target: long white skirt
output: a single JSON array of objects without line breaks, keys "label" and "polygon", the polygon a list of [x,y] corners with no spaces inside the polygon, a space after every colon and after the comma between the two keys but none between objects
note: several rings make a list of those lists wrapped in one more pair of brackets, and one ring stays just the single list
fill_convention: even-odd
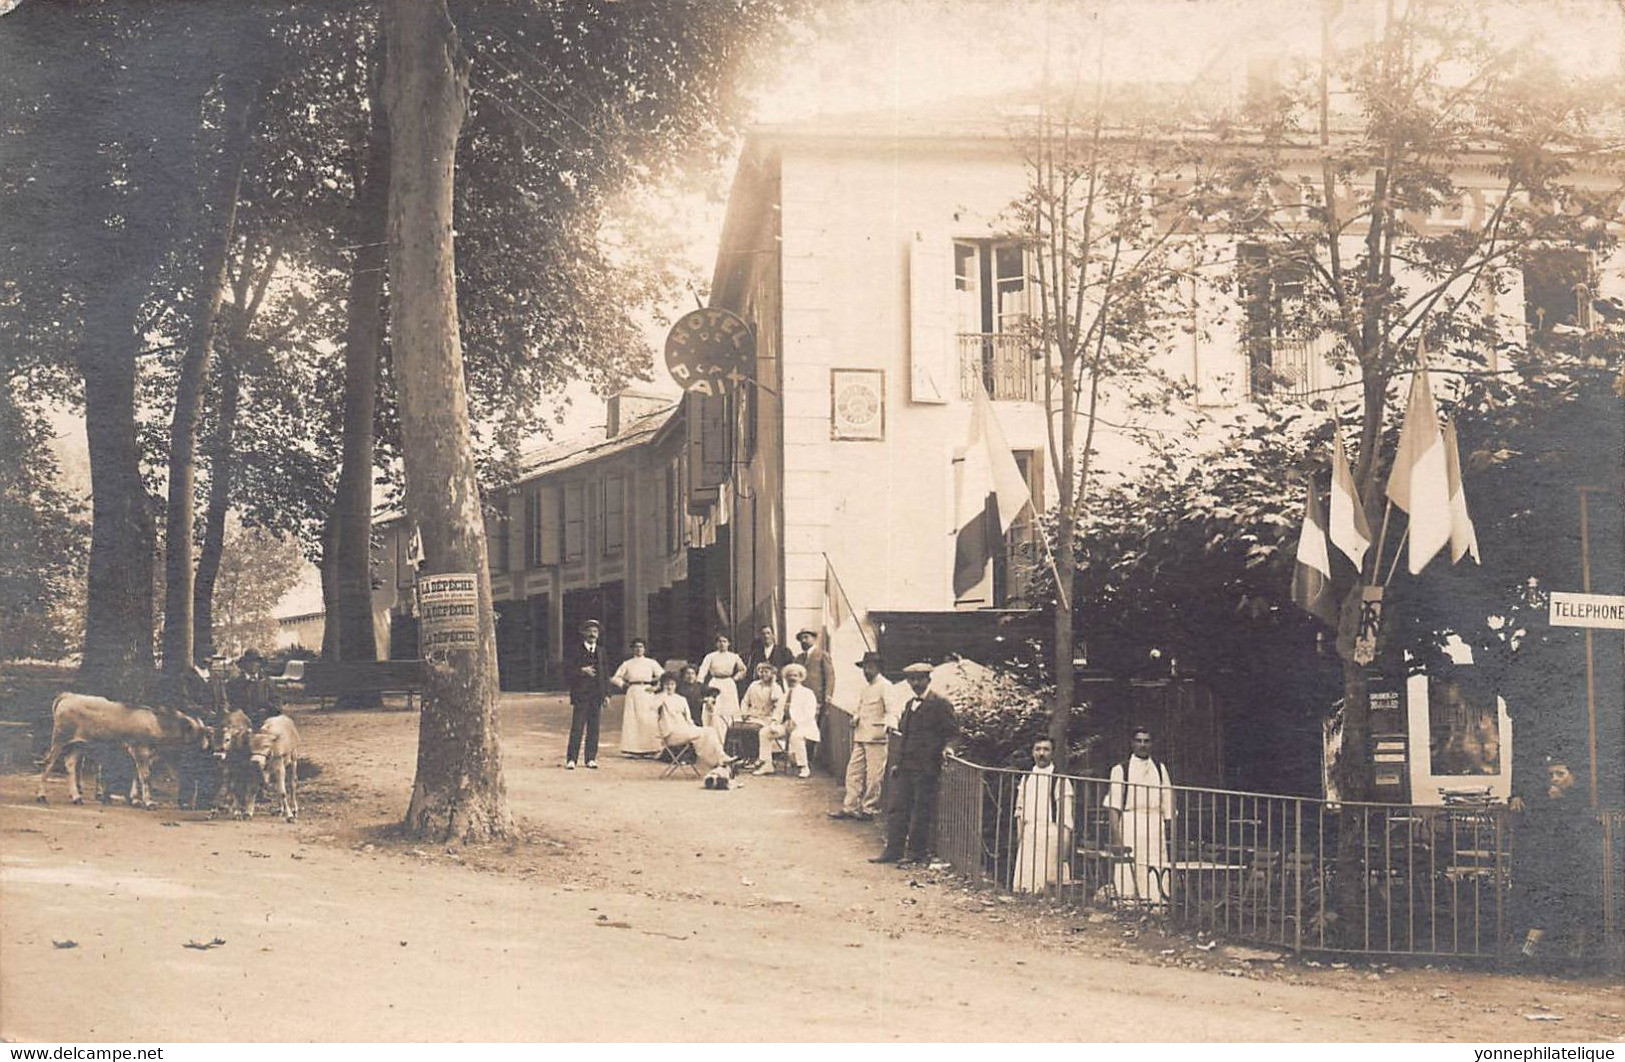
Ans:
[{"label": "long white skirt", "polygon": [[660,739],[656,694],[647,685],[629,685],[624,698],[620,743],[620,751],[625,754],[651,754],[661,751],[663,746]]}]

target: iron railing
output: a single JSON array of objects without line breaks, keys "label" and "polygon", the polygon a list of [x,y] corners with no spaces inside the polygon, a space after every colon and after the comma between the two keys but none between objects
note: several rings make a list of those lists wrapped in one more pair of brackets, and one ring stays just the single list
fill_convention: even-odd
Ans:
[{"label": "iron railing", "polygon": [[985,387],[991,399],[997,401],[1036,401],[1040,395],[1035,383],[1036,369],[1033,344],[1028,337],[1019,333],[962,333],[958,335],[959,357],[960,394],[962,398],[974,398],[978,384]]},{"label": "iron railing", "polygon": [[[1137,784],[982,767],[953,758],[944,769],[938,800],[937,853],[958,871],[1001,890],[1075,904],[1143,907],[1213,934],[1300,950],[1440,956],[1505,955],[1511,933],[1512,819],[1502,806],[1417,806],[1326,802],[1317,799],[1171,785]],[[1625,847],[1625,812],[1604,813],[1604,920],[1609,946],[1617,957],[1625,904],[1620,853]]]}]

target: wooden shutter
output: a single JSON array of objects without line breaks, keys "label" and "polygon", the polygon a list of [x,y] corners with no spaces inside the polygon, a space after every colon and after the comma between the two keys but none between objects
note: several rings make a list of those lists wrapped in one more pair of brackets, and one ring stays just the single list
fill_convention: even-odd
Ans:
[{"label": "wooden shutter", "polygon": [[705,396],[690,392],[685,400],[688,405],[689,461],[690,476],[689,495],[690,510],[697,513],[717,502],[721,485],[728,477],[729,429],[726,398],[722,396]]},{"label": "wooden shutter", "polygon": [[953,400],[957,378],[957,353],[950,302],[952,279],[951,241],[926,239],[917,233],[909,245],[909,340],[910,400],[917,403],[943,404]]},{"label": "wooden shutter", "polygon": [[562,516],[559,490],[555,486],[539,490],[537,507],[539,522],[538,558],[541,565],[557,565],[560,561],[562,530]]}]

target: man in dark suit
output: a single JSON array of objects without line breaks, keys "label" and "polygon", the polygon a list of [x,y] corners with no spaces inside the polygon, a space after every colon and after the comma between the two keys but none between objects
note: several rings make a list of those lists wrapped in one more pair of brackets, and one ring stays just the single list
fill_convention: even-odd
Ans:
[{"label": "man in dark suit", "polygon": [[263,657],[255,648],[249,648],[238,660],[238,674],[227,680],[225,687],[226,699],[231,708],[243,711],[256,729],[267,718],[281,712],[280,697],[274,685],[263,673]]},{"label": "man in dark suit", "polygon": [[776,676],[787,665],[794,662],[794,655],[788,647],[777,643],[775,632],[771,625],[763,625],[760,629],[758,638],[753,642],[747,662],[745,686],[741,688],[741,697],[750,680],[755,677],[757,666],[762,663],[770,664],[774,669]]},{"label": "man in dark suit", "polygon": [[941,695],[930,691],[931,665],[915,662],[903,670],[913,694],[900,715],[898,732],[889,761],[887,786],[889,802],[884,852],[869,861],[877,863],[929,862],[938,783],[945,749],[959,731],[952,704]]},{"label": "man in dark suit", "polygon": [[572,709],[572,719],[567,751],[566,769],[576,769],[579,754],[584,753],[588,769],[596,769],[601,713],[608,695],[610,670],[605,649],[600,640],[600,623],[591,619],[582,624],[580,640],[566,645],[564,668],[568,682]]}]

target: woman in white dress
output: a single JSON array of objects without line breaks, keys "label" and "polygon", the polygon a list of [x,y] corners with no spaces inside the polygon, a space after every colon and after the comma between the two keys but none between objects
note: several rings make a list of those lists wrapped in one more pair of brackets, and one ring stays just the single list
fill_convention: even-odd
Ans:
[{"label": "woman in white dress", "polygon": [[654,700],[660,738],[665,748],[676,750],[692,742],[695,748],[696,760],[703,770],[709,771],[732,760],[724,752],[721,739],[714,730],[698,725],[693,718],[687,698],[677,692],[679,677],[675,672],[667,672],[661,676],[660,692]]},{"label": "woman in white dress", "polygon": [[625,691],[620,746],[623,755],[651,755],[662,750],[655,700],[662,669],[654,660],[646,656],[646,644],[643,639],[634,639],[631,644],[632,655],[622,663],[610,681],[612,686]]},{"label": "woman in white dress", "polygon": [[716,638],[714,651],[706,655],[701,662],[699,670],[700,679],[707,685],[718,690],[718,697],[708,716],[701,723],[716,730],[719,738],[725,739],[728,728],[739,716],[739,697],[737,680],[746,674],[745,662],[738,654],[731,651],[730,640],[726,634],[719,633]]}]

